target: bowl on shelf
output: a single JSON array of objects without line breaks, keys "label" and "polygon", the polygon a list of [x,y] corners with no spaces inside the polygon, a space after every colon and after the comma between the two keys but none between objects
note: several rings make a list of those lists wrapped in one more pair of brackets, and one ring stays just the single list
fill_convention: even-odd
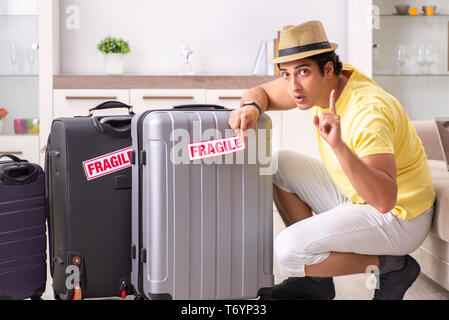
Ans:
[{"label": "bowl on shelf", "polygon": [[[431,6],[422,6],[422,10],[425,16],[426,15],[432,15],[436,14],[436,12],[437,6],[435,5]],[[427,11],[429,7],[429,14]]]},{"label": "bowl on shelf", "polygon": [[395,7],[397,14],[402,15],[408,15],[410,6],[408,5],[395,5]]}]

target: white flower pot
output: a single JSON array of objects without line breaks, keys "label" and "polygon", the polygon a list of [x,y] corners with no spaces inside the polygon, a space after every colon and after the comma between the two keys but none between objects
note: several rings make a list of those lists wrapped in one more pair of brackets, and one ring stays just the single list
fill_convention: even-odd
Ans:
[{"label": "white flower pot", "polygon": [[105,73],[108,74],[114,75],[119,74],[123,74],[124,68],[124,59],[125,55],[120,53],[110,53],[108,54],[103,54],[104,59],[104,63]]},{"label": "white flower pot", "polygon": [[4,119],[0,119],[0,134],[2,134],[5,121]]}]

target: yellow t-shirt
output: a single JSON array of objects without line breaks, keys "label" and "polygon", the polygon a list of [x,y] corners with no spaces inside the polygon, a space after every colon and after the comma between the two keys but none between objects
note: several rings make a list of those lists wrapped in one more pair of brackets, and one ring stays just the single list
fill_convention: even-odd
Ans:
[{"label": "yellow t-shirt", "polygon": [[[409,220],[417,216],[432,206],[435,199],[435,194],[426,155],[420,139],[404,110],[396,98],[385,91],[372,80],[351,65],[343,64],[343,74],[350,77],[336,104],[336,112],[340,115],[340,119],[342,139],[357,156],[361,158],[369,155],[385,153],[394,154],[397,170],[396,174],[398,189],[397,203],[392,211],[399,217],[405,220]],[[320,135],[317,129],[315,128],[318,139],[318,145],[323,162],[332,179],[342,194],[354,203],[362,204],[366,203],[356,192],[342,168],[335,154],[328,144]],[[329,112],[329,108],[325,109],[314,106],[312,110],[312,117],[322,112]]]}]

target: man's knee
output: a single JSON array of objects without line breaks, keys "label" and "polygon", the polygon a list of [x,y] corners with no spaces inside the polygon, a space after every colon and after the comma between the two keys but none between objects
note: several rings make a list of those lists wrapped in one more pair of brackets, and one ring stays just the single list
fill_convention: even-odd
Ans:
[{"label": "man's knee", "polygon": [[292,237],[290,230],[287,228],[282,231],[274,240],[274,250],[276,257],[277,262],[281,269],[288,266],[297,265],[305,265],[308,261],[308,255],[304,253],[304,249],[308,245],[296,237]]}]

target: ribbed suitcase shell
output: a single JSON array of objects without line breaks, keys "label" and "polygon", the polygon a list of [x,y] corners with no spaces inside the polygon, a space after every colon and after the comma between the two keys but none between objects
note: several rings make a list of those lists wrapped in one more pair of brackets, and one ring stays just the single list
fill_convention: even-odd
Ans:
[{"label": "ribbed suitcase shell", "polygon": [[[189,132],[193,142],[201,141],[201,136],[194,136],[193,121],[200,121],[200,135],[208,129],[218,130],[223,138],[228,125],[230,110],[198,111],[188,110],[152,111],[141,114],[133,119],[132,126],[133,148],[136,152],[136,163],[133,167],[133,225],[132,239],[135,249],[131,279],[133,285],[143,297],[153,299],[240,299],[257,297],[259,289],[273,285],[272,260],[272,176],[259,174],[260,164],[226,164],[222,156],[222,164],[207,164],[204,159],[191,163],[174,165],[170,158],[170,150],[176,142],[169,139],[172,130],[183,128]],[[258,128],[271,129],[271,121],[268,116],[262,115],[257,124]],[[270,137],[261,144],[270,148]]]},{"label": "ribbed suitcase shell", "polygon": [[[131,229],[131,185],[119,190],[115,185],[118,178],[131,178],[131,167],[88,181],[83,168],[82,162],[131,146],[131,138],[129,130],[121,133],[119,138],[107,133],[100,133],[94,124],[94,117],[75,117],[73,118],[58,118],[53,121],[46,154],[47,160],[48,198],[49,216],[50,270],[53,280],[53,288],[56,298],[72,299],[73,289],[66,286],[67,277],[75,274],[66,267],[74,265],[73,259],[78,256],[82,258],[81,271],[81,286],[83,298],[120,296],[121,284],[125,283],[129,293],[131,267],[130,263]],[[103,118],[114,118],[114,116],[104,116]],[[129,116],[128,124],[132,121]]]},{"label": "ribbed suitcase shell", "polygon": [[44,172],[38,164],[27,164],[34,166],[37,170],[37,179],[25,184],[14,185],[6,184],[3,180],[3,168],[13,161],[5,161],[3,157],[0,161],[0,297],[11,299],[39,298],[45,290],[46,280],[46,229]]}]

